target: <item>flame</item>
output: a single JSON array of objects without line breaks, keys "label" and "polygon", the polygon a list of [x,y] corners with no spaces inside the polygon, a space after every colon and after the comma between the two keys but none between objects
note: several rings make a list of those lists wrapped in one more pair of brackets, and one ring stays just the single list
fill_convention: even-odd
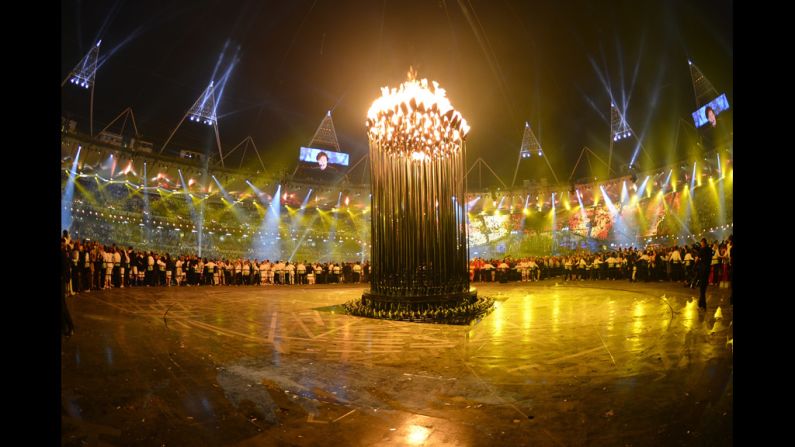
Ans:
[{"label": "flame", "polygon": [[410,71],[408,80],[396,88],[382,87],[382,96],[374,101],[369,110],[366,125],[369,139],[373,142],[378,143],[387,153],[408,156],[413,160],[420,161],[446,157],[458,152],[469,131],[470,127],[460,113],[454,109],[446,95],[446,91],[435,81],[417,80],[415,72]]}]

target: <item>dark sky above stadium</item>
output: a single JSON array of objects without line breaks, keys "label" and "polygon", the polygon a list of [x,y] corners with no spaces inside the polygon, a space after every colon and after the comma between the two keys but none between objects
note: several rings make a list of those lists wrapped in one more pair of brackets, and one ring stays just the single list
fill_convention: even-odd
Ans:
[{"label": "dark sky above stadium", "polygon": [[[525,121],[530,123],[559,179],[565,183],[584,145],[606,158],[610,139],[610,97],[626,107],[626,118],[651,156],[638,158],[642,168],[663,165],[686,155],[672,149],[680,118],[692,124],[690,113],[696,109],[687,61],[691,59],[733,106],[733,15],[731,1],[550,1],[536,2],[507,0],[343,1],[321,0],[268,1],[256,0],[138,1],[62,1],[61,80],[65,77],[98,39],[102,39],[94,102],[95,130],[103,127],[128,106],[133,108],[139,131],[158,148],[208,84],[220,55],[224,54],[216,80],[237,50],[238,60],[229,77],[218,108],[221,142],[227,151],[250,134],[270,165],[295,166],[300,146],[307,145],[327,110],[331,111],[342,150],[351,154],[353,164],[368,152],[363,119],[382,86],[398,86],[412,65],[424,79],[437,80],[470,124],[467,168],[480,156],[508,183],[513,175]],[[216,150],[210,129],[186,121],[168,147]],[[63,112],[77,119],[81,130],[88,131],[88,94],[68,84],[62,89]],[[553,177],[548,166],[536,157],[522,162],[519,178]],[[633,140],[615,147],[614,158],[628,161],[634,148]],[[583,162],[574,177],[587,176],[588,165]]]}]

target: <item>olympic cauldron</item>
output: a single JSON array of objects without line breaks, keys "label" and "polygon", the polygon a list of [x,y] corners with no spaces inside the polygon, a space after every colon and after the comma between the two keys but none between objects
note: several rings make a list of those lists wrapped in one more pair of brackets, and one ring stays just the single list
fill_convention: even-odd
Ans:
[{"label": "olympic cauldron", "polygon": [[371,241],[371,289],[362,295],[362,305],[384,309],[397,303],[413,309],[452,307],[477,301],[477,291],[470,288],[468,266],[468,243],[466,222],[464,169],[465,141],[469,128],[465,119],[452,106],[444,90],[434,81],[418,80],[413,72],[409,72],[409,79],[397,88],[382,88],[382,96],[376,99],[369,110],[366,122],[371,170]]}]

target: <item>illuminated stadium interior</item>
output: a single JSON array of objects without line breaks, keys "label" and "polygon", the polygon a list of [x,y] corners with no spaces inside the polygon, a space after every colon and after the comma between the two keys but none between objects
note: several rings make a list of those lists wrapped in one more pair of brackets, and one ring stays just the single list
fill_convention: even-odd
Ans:
[{"label": "illuminated stadium interior", "polygon": [[[146,154],[94,142],[77,135],[64,134],[62,149],[62,182],[66,191],[78,146],[80,151],[75,168],[72,202],[64,204],[64,216],[70,216],[74,236],[150,249],[158,248],[176,254],[199,253],[199,231],[202,235],[201,253],[211,256],[349,261],[368,259],[370,186],[345,179],[332,185],[271,176],[254,171],[214,168],[204,171],[201,164],[182,159]],[[467,193],[468,226],[471,257],[519,257],[566,253],[581,248],[619,247],[690,242],[708,233],[711,239],[724,237],[732,232],[733,171],[731,153],[727,151],[689,163],[680,163],[637,174],[635,183],[629,175],[598,181],[557,186],[532,186],[510,189],[488,188]],[[202,210],[203,222],[197,222],[198,210]]]}]

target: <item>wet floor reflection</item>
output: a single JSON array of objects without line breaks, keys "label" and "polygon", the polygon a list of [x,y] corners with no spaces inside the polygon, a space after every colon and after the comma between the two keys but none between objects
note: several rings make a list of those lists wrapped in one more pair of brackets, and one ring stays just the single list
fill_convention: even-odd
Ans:
[{"label": "wet floor reflection", "polygon": [[502,336],[503,327],[505,320],[504,303],[500,301],[495,301],[495,309],[492,313],[494,318],[492,318],[494,329],[493,334],[496,340]]},{"label": "wet floor reflection", "polygon": [[616,303],[614,299],[611,298],[607,300],[607,323],[605,327],[607,332],[611,332],[615,329],[616,307]]},{"label": "wet floor reflection", "polygon": [[551,315],[552,323],[552,329],[553,333],[559,333],[560,315],[560,298],[559,294],[555,293],[553,297],[552,306],[553,304],[552,311],[552,317]]},{"label": "wet floor reflection", "polygon": [[431,430],[425,427],[416,425],[410,425],[407,430],[408,432],[406,439],[407,444],[412,445],[422,445],[428,438],[430,434]]},{"label": "wet floor reflection", "polygon": [[629,338],[632,344],[631,349],[633,350],[638,349],[641,343],[641,336],[647,323],[644,319],[645,315],[645,306],[643,302],[639,300],[636,300],[633,305],[632,313],[633,319],[631,336]]},{"label": "wet floor reflection", "polygon": [[523,331],[522,336],[522,341],[526,342],[530,340],[530,331],[532,323],[533,316],[532,299],[532,295],[528,294],[529,295],[525,295],[521,298],[522,302],[522,327]]},{"label": "wet floor reflection", "polygon": [[[635,445],[654,444],[662,431],[666,444],[689,439],[672,431],[694,415],[683,411],[685,395],[705,380],[722,382],[709,388],[711,402],[723,412],[731,412],[731,352],[725,341],[731,336],[731,309],[723,308],[721,315],[699,313],[688,295],[656,285],[622,285],[622,291],[576,285],[494,285],[479,286],[479,294],[500,297],[494,311],[474,326],[426,325],[352,317],[324,309],[361,294],[362,288],[326,288],[320,291],[307,288],[255,290],[269,297],[255,300],[247,289],[222,289],[208,296],[182,288],[153,296],[140,288],[83,297],[75,303],[75,323],[92,336],[77,334],[63,345],[63,412],[71,418],[74,413],[97,425],[113,427],[138,440],[117,445],[267,445],[305,443],[309,445],[357,444],[372,445]],[[161,319],[170,307],[168,326]],[[715,409],[694,416],[708,418]]]}]

